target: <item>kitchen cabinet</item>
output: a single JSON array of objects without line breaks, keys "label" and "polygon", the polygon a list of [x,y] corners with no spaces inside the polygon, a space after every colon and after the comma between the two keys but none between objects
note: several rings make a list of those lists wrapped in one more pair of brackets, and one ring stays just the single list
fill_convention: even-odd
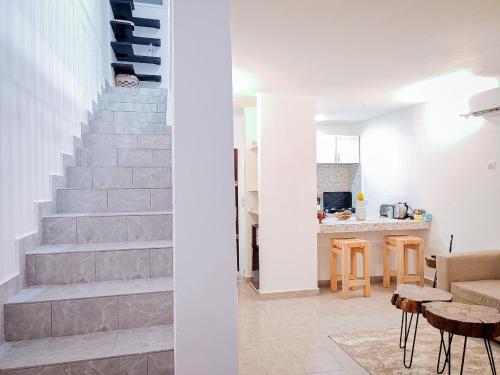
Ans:
[{"label": "kitchen cabinet", "polygon": [[319,134],[318,132],[316,146],[317,160],[317,164],[351,163],[359,163],[360,146],[359,145],[359,136],[330,135],[326,134]]},{"label": "kitchen cabinet", "polygon": [[318,134],[317,135],[316,151],[317,155],[317,163],[336,163],[336,140],[334,135]]},{"label": "kitchen cabinet", "polygon": [[336,163],[359,163],[359,156],[360,152],[359,145],[359,136],[336,136]]}]

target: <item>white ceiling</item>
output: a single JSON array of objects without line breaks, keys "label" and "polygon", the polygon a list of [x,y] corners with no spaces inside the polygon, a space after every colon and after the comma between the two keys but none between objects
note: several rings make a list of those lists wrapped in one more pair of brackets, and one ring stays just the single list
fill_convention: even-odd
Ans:
[{"label": "white ceiling", "polygon": [[467,69],[478,75],[500,77],[500,0],[230,0],[233,65],[254,74],[258,81],[257,91],[312,95],[317,97],[317,113],[325,115],[328,120],[343,121],[359,121],[408,105],[396,101],[393,97],[397,90],[411,83],[456,70]]}]

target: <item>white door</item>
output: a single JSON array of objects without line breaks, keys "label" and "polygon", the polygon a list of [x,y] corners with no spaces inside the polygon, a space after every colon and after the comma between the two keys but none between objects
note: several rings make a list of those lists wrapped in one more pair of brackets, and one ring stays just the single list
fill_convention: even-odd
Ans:
[{"label": "white door", "polygon": [[317,133],[317,138],[316,148],[317,158],[317,163],[336,163],[336,144],[335,137],[337,136]]},{"label": "white door", "polygon": [[337,150],[336,161],[338,163],[359,163],[359,136],[336,136],[336,152]]}]

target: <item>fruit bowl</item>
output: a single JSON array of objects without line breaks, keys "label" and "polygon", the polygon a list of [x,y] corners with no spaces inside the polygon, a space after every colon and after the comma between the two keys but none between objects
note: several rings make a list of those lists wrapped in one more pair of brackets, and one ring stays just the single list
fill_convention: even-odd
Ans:
[{"label": "fruit bowl", "polygon": [[345,210],[341,212],[338,212],[334,213],[334,216],[339,220],[346,220],[352,217],[352,212],[349,210]]}]

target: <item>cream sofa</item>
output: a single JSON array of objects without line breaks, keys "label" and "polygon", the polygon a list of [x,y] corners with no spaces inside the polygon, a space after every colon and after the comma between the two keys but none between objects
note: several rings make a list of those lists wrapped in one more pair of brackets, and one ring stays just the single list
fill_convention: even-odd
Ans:
[{"label": "cream sofa", "polygon": [[478,304],[493,307],[500,310],[500,250],[498,251],[484,251],[461,253],[454,253],[449,255],[437,257],[437,283],[438,288],[451,292],[455,302],[461,302],[473,304]]}]

